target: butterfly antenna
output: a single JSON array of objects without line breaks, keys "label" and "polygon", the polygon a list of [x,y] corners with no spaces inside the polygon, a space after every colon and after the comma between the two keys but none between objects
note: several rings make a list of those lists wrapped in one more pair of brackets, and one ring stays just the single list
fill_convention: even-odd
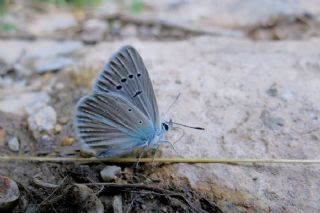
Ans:
[{"label": "butterfly antenna", "polygon": [[169,111],[178,100],[181,94],[182,93],[179,93],[174,100],[169,106],[165,113],[166,115]]},{"label": "butterfly antenna", "polygon": [[174,122],[171,123],[182,126],[189,128],[200,130],[206,130],[204,128],[200,127],[194,127],[182,124]]}]

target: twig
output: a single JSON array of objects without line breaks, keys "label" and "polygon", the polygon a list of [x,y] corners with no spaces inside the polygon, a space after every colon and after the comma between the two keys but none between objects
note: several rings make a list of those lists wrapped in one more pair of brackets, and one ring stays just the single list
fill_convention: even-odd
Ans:
[{"label": "twig", "polygon": [[[154,162],[159,163],[210,163],[233,164],[258,163],[270,163],[303,164],[320,164],[320,160],[316,159],[246,159],[242,159],[220,158],[222,159],[214,158],[153,158],[141,158],[138,162],[145,163],[150,163]],[[68,158],[60,157],[42,157],[20,156],[0,156],[0,161],[21,161],[44,162],[70,162],[93,163],[97,162],[114,163],[136,163],[138,158],[86,158],[66,157]]]},{"label": "twig", "polygon": [[90,186],[103,185],[105,189],[122,190],[134,191],[137,192],[142,191],[146,191],[160,195],[166,195],[180,200],[186,204],[187,205],[194,211],[192,212],[204,212],[203,210],[198,208],[190,201],[181,194],[168,190],[147,185],[135,184],[127,184],[109,183],[89,183],[84,185]]}]

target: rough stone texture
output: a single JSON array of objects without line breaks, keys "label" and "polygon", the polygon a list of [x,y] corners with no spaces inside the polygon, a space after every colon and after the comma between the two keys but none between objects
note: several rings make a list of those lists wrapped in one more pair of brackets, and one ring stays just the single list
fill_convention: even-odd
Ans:
[{"label": "rough stone texture", "polygon": [[4,176],[0,176],[0,211],[3,212],[11,212],[12,208],[18,203],[16,201],[19,199],[20,193],[17,183],[8,177]]},{"label": "rough stone texture", "polygon": [[17,152],[19,151],[20,145],[18,139],[16,137],[12,137],[14,138],[11,138],[8,142],[9,149],[12,151]]},{"label": "rough stone texture", "polygon": [[184,1],[170,0],[160,1],[146,0],[145,3],[151,9],[145,10],[143,14],[151,17],[179,23],[186,25],[191,25],[195,27],[205,28],[228,27],[234,28],[245,27],[250,27],[255,25],[262,24],[275,17],[282,16],[298,16],[307,13],[314,15],[320,15],[320,5],[317,1],[309,0],[293,1],[287,0],[283,1],[273,0],[245,0],[247,1],[237,0],[222,1],[216,0],[194,0]]},{"label": "rough stone texture", "polygon": [[28,23],[25,27],[26,31],[30,32],[31,34],[36,35],[42,36],[45,35],[49,35],[53,33],[58,30],[65,30],[77,26],[77,22],[73,16],[71,14],[67,13],[59,12],[54,12],[56,13],[52,13],[41,15],[40,15],[32,21]]},{"label": "rough stone texture", "polygon": [[107,166],[105,167],[100,171],[100,175],[103,180],[103,181],[107,182],[112,181],[118,176],[116,175],[119,175],[121,171],[121,167],[117,166]]},{"label": "rough stone texture", "polygon": [[37,61],[34,66],[37,73],[44,73],[50,71],[57,71],[62,69],[65,67],[73,64],[73,60],[69,58],[63,57],[56,57],[58,58],[49,59],[45,59]]},{"label": "rough stone texture", "polygon": [[101,201],[100,200],[93,191],[93,190],[86,186],[86,185],[79,184],[75,184],[67,188],[66,199],[69,199],[73,201],[70,204],[70,206],[79,208],[82,212],[99,213],[103,213],[104,211],[104,207]]},{"label": "rough stone texture", "polygon": [[46,132],[50,132],[54,129],[57,119],[57,115],[55,110],[50,106],[46,106],[42,108],[39,111],[34,114],[30,115],[28,119],[28,123],[29,127],[33,133],[36,139],[38,137],[42,131]]},{"label": "rough stone texture", "polygon": [[106,21],[102,21],[98,19],[89,19],[91,20],[87,20],[83,25],[83,31],[81,35],[82,40],[86,43],[95,43],[103,40],[106,33],[108,29],[108,24]]},{"label": "rough stone texture", "polygon": [[[166,119],[170,118],[181,123],[206,127],[205,132],[184,128],[184,137],[174,144],[179,154],[187,157],[240,158],[264,158],[317,159],[320,151],[319,133],[320,121],[319,117],[320,107],[319,48],[320,40],[316,39],[307,41],[253,42],[248,40],[200,37],[191,40],[178,42],[140,42],[131,40],[130,44],[136,47],[143,57],[148,68],[156,93],[160,110],[164,112],[180,91],[181,97],[169,114],[161,117]],[[180,184],[186,182],[194,189],[215,199],[226,212],[236,212],[240,211],[253,212],[320,212],[319,204],[320,168],[315,165],[280,165],[264,164],[250,165],[200,164],[196,165],[178,164],[159,168],[157,176],[162,176],[162,181],[172,181]],[[100,44],[84,51],[85,56],[81,63],[91,63],[95,66],[102,65],[113,52],[128,42],[114,43]],[[163,156],[176,155],[171,147],[162,147]],[[179,137],[180,133],[172,131],[168,137],[173,141]]]},{"label": "rough stone texture", "polygon": [[32,112],[36,110],[37,110],[39,105],[43,106],[45,104],[49,102],[50,98],[47,93],[43,92],[30,92],[28,93],[18,94],[14,95],[16,96],[8,95],[4,97],[0,97],[0,111],[7,112],[15,114],[20,115],[26,114],[28,112]]},{"label": "rough stone texture", "polygon": [[114,196],[113,201],[113,212],[116,213],[123,213],[123,209],[122,198],[121,196]]}]

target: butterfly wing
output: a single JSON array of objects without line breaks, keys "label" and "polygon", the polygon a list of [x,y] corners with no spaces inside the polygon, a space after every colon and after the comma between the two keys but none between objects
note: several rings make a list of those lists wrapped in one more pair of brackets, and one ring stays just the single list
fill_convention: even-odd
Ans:
[{"label": "butterfly wing", "polygon": [[93,88],[94,92],[99,93],[103,93],[114,92],[124,97],[131,103],[137,107],[145,116],[151,120],[153,125],[154,131],[160,130],[160,125],[158,108],[152,84],[150,79],[146,68],[141,57],[135,49],[131,46],[124,46],[113,56],[107,64],[102,72],[97,78]]},{"label": "butterfly wing", "polygon": [[151,122],[138,108],[125,98],[118,94],[111,92],[104,94],[92,94],[81,99],[76,106],[75,119],[75,126],[76,132],[82,146],[86,146],[96,151],[97,156],[108,156],[108,157],[120,155],[130,152],[137,148],[146,146],[151,139],[154,138],[155,132]]}]

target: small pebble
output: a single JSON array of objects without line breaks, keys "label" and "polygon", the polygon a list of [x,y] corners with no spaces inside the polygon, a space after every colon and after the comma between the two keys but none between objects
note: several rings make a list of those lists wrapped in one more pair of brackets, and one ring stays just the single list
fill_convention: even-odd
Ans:
[{"label": "small pebble", "polygon": [[17,203],[18,198],[19,200],[20,192],[18,186],[15,181],[14,181],[8,177],[4,176],[0,176],[0,212],[11,212],[11,211],[15,206]]},{"label": "small pebble", "polygon": [[14,138],[11,138],[8,143],[9,148],[11,151],[18,152],[19,150],[20,145],[18,140],[15,136]]},{"label": "small pebble", "polygon": [[67,124],[69,120],[67,117],[59,117],[58,120],[59,123],[63,125]]},{"label": "small pebble", "polygon": [[75,139],[71,137],[66,137],[63,139],[62,146],[70,146],[74,144]]},{"label": "small pebble", "polygon": [[121,172],[121,168],[117,166],[107,166],[103,168],[100,172],[101,178],[104,180],[102,181],[109,182],[115,180],[115,179]]},{"label": "small pebble", "polygon": [[121,213],[123,212],[123,208],[122,197],[120,196],[114,196],[113,201],[113,212],[116,213]]},{"label": "small pebble", "polygon": [[78,184],[74,184],[66,189],[66,199],[71,201],[72,199],[72,206],[76,206],[80,209],[86,209],[89,211],[79,211],[82,212],[99,213],[103,213],[104,211],[104,207],[101,201],[100,200],[93,191],[93,190],[86,186],[87,185]]},{"label": "small pebble", "polygon": [[62,126],[58,124],[56,125],[55,125],[54,129],[54,133],[57,134],[59,134],[61,132],[62,128]]},{"label": "small pebble", "polygon": [[57,115],[55,110],[50,106],[46,106],[42,108],[39,111],[34,114],[30,116],[29,115],[28,122],[29,128],[31,129],[33,133],[35,138],[39,138],[39,136],[42,131],[49,132],[54,129],[55,125],[56,125]]}]

